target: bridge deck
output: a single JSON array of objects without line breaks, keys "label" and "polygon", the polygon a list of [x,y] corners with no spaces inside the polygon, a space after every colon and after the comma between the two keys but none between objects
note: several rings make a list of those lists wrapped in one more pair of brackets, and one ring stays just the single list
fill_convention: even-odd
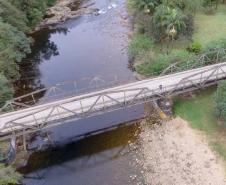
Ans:
[{"label": "bridge deck", "polygon": [[0,115],[0,133],[2,134],[11,133],[18,130],[27,129],[36,130],[53,125],[61,123],[65,120],[76,119],[80,119],[94,114],[113,110],[117,107],[125,107],[123,106],[149,101],[153,98],[156,99],[160,98],[164,95],[173,93],[177,91],[182,91],[189,88],[194,87],[200,88],[209,83],[214,83],[226,77],[226,63],[222,63],[186,71],[178,73],[150,79],[140,81],[120,86],[99,91],[69,98],[31,107],[25,109],[7,113]]}]

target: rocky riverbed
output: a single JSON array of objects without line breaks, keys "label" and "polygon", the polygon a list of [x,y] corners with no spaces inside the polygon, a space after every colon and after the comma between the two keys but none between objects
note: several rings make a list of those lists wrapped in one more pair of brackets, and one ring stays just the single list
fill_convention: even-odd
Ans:
[{"label": "rocky riverbed", "polygon": [[47,10],[45,18],[41,23],[36,29],[36,31],[42,28],[56,25],[60,23],[62,23],[69,19],[78,17],[82,15],[83,14],[88,14],[93,13],[97,11],[98,10],[94,8],[91,6],[95,3],[88,1],[90,2],[83,2],[83,3],[79,0],[58,0],[56,4]]},{"label": "rocky riverbed", "polygon": [[226,185],[225,176],[225,172],[221,160],[217,158],[215,154],[210,150],[206,141],[203,135],[191,129],[185,121],[179,118],[173,120],[159,125],[154,125],[150,126],[146,121],[142,125],[142,132],[140,136],[141,137],[142,149],[144,157],[145,178],[146,184],[165,185],[173,185],[177,184],[184,185]]},{"label": "rocky riverbed", "polygon": [[[56,25],[60,23],[62,23],[69,19],[78,17],[85,14],[93,14],[98,15],[105,12],[95,7],[95,3],[94,1],[78,0],[58,0],[56,4],[48,9],[46,13],[45,19],[44,19],[36,30],[38,30],[44,27],[47,27]],[[110,4],[108,8],[114,8],[115,4]]]}]

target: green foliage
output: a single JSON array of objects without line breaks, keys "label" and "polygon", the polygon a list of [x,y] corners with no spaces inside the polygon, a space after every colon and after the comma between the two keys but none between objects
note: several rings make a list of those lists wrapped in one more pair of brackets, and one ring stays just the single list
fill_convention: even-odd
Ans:
[{"label": "green foliage", "polygon": [[136,57],[140,55],[142,55],[147,51],[151,49],[153,47],[154,43],[150,38],[144,35],[136,35],[136,37],[135,35],[130,43],[128,51],[130,59],[131,58]]},{"label": "green foliage", "polygon": [[12,92],[11,86],[13,86],[8,83],[7,79],[10,81],[16,81],[19,77],[19,68],[18,64],[30,51],[30,40],[26,34],[39,23],[42,19],[48,6],[52,5],[57,1],[55,0],[6,0],[0,0],[0,106],[3,102],[12,97]]},{"label": "green foliage", "polygon": [[215,106],[215,113],[217,117],[217,118],[222,119],[224,119],[226,122],[226,81],[221,81],[218,85],[217,90],[214,96]]},{"label": "green foliage", "polygon": [[166,55],[159,55],[153,62],[141,64],[141,65],[136,66],[136,71],[138,71],[138,73],[145,75],[157,75],[159,74],[166,68],[170,65],[170,63],[168,59],[168,56]]},{"label": "green foliage", "polygon": [[22,11],[18,9],[9,2],[4,0],[0,0],[0,14],[1,20],[5,23],[7,23],[14,27],[15,27],[19,30],[23,31],[27,31],[28,29],[27,24],[27,20],[26,16]]},{"label": "green foliage", "polygon": [[197,42],[193,42],[190,46],[188,46],[187,50],[190,52],[198,54],[199,53],[202,51],[202,46],[199,42],[195,41]]},{"label": "green foliage", "polygon": [[185,20],[186,16],[181,10],[177,8],[173,8],[169,6],[162,4],[157,7],[155,12],[153,16],[153,27],[154,27],[153,31],[156,39],[160,41],[162,41],[169,37],[170,35],[173,36],[170,34],[174,29],[174,37],[182,31],[186,26]]},{"label": "green foliage", "polygon": [[12,98],[13,96],[13,92],[12,87],[11,89],[8,81],[1,73],[0,75],[0,106],[2,106],[5,102],[7,100]]},{"label": "green foliage", "polygon": [[181,98],[176,98],[174,102],[174,110],[175,116],[179,116],[184,119],[188,121],[188,123],[191,127],[202,131],[207,135],[207,139],[209,140],[209,144],[214,151],[216,151],[226,162],[226,146],[225,133],[224,135],[225,129],[221,129],[221,125],[218,124],[216,118],[214,114],[214,102],[213,95],[215,92],[215,88],[210,88],[212,89],[206,89],[192,98],[187,99]]},{"label": "green foliage", "polygon": [[204,50],[205,52],[217,49],[222,49],[220,48],[226,49],[226,38],[221,38],[221,39],[213,41],[210,42],[205,45]]},{"label": "green foliage", "polygon": [[217,6],[220,1],[218,0],[203,0],[203,6],[206,7],[213,7],[217,8]]},{"label": "green foliage", "polygon": [[177,62],[181,62],[186,61],[193,56],[186,51],[180,51],[174,50],[176,51],[172,51],[169,55],[165,54],[160,54],[152,61],[147,61],[144,63],[137,66],[136,67],[137,72],[144,75],[157,75],[161,74],[164,70],[172,64]]},{"label": "green foliage", "polygon": [[195,12],[199,10],[202,9],[203,2],[202,1],[204,0],[191,0],[193,1],[189,0],[163,0],[163,2],[164,4],[169,6],[173,8],[178,8],[190,14],[193,13],[197,13]]},{"label": "green foliage", "polygon": [[5,167],[4,165],[0,164],[0,185],[14,184],[18,184],[20,179],[21,179],[21,175],[15,171],[12,167],[9,166]]},{"label": "green foliage", "polygon": [[207,89],[193,97],[196,97],[194,98],[184,99],[180,97],[176,98],[174,102],[174,107],[173,107],[175,116],[180,116],[180,117],[188,121],[192,128],[198,129],[204,131],[209,134],[215,132],[217,129],[216,119],[214,115],[213,97],[212,99],[212,97],[214,93],[214,89]]},{"label": "green foliage", "polygon": [[160,54],[153,58],[153,56],[149,57],[151,58],[146,58],[150,55],[143,55],[146,57],[144,62],[144,63],[140,64],[135,67],[138,73],[145,75],[157,75],[161,74],[164,70],[172,64],[176,64],[177,68],[175,72],[178,72],[186,70],[193,68],[196,68],[221,62],[224,62],[226,59],[226,39],[221,39],[207,44],[204,49],[198,42],[194,42],[187,50],[174,50],[170,53],[168,55],[166,54]]},{"label": "green foliage", "polygon": [[24,33],[20,31],[15,27],[11,26],[10,24],[4,23],[0,21],[0,68],[0,72],[3,72],[4,75],[11,79],[16,79],[18,71],[17,68],[17,64],[14,62],[19,62],[23,59],[22,58],[26,56],[26,54],[30,53],[30,42],[29,40]]},{"label": "green foliage", "polygon": [[215,151],[222,157],[225,162],[226,160],[226,150],[225,143],[222,143],[218,141],[214,141],[216,142],[211,142],[210,145],[213,149]]},{"label": "green foliage", "polygon": [[54,5],[56,1],[57,0],[47,0],[46,3],[47,6],[49,7]]},{"label": "green foliage", "polygon": [[17,9],[23,12],[24,12],[25,15],[27,20],[27,25],[32,28],[34,28],[42,19],[48,6],[52,6],[56,1],[57,0],[37,0],[39,1],[33,0],[11,0],[11,4],[15,6]]},{"label": "green foliage", "polygon": [[43,13],[36,8],[32,9],[27,12],[27,16],[29,21],[29,26],[34,27],[42,20]]},{"label": "green foliage", "polygon": [[206,13],[207,14],[211,14],[215,13],[215,11],[217,8],[220,1],[218,0],[203,0],[203,5],[205,9],[204,9]]},{"label": "green foliage", "polygon": [[225,49],[226,51],[226,39],[224,38],[222,39],[210,42],[207,44],[206,45],[204,49],[203,48],[203,53],[206,53],[207,58],[208,58],[210,63],[214,61],[218,61],[219,63],[219,61],[224,62],[226,58]]},{"label": "green foliage", "polygon": [[144,13],[151,14],[153,13],[156,7],[160,4],[161,0],[129,0],[128,5],[129,3],[129,7],[135,11],[140,11]]}]

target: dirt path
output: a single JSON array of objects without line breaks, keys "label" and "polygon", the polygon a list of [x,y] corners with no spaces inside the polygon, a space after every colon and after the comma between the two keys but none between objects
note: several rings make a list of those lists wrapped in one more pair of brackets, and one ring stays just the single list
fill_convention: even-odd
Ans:
[{"label": "dirt path", "polygon": [[145,171],[145,176],[146,184],[151,185],[226,185],[224,169],[222,163],[218,160],[214,154],[209,148],[203,136],[200,135],[190,128],[188,126],[186,122],[179,118],[177,118],[172,121],[165,123],[161,126],[157,125],[152,128],[144,123],[142,135],[141,133],[142,147],[145,161],[144,165]]}]

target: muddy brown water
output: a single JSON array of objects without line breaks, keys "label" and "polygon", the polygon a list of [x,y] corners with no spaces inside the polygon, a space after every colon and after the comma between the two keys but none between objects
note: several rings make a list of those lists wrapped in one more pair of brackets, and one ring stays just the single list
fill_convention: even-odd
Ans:
[{"label": "muddy brown water", "polygon": [[[21,78],[15,85],[17,96],[24,94],[65,81],[72,81],[76,80],[79,89],[90,88],[93,79],[99,79],[98,83],[102,85],[107,85],[115,81],[123,83],[135,80],[133,73],[128,67],[128,58],[127,53],[128,35],[130,28],[124,0],[94,0],[93,8],[97,9],[98,13],[88,15],[84,15],[78,18],[70,20],[63,24],[58,25],[53,29],[44,29],[31,35],[35,41],[31,53],[20,66]],[[119,128],[80,140],[74,136],[102,128],[106,128],[114,126],[120,123],[130,123],[130,121],[143,117],[143,106],[136,106],[130,108],[74,122],[67,123],[47,130],[51,141],[41,137],[36,137],[29,145],[30,148],[41,148],[47,143],[57,147],[43,151],[33,153],[30,157],[26,166],[19,169],[24,175],[23,183],[27,185],[102,185],[137,184],[143,181],[137,161],[139,157],[139,140],[136,138],[139,133],[139,123],[126,125],[122,124]],[[43,93],[40,99],[46,96]],[[76,8],[77,4],[71,8]]]}]

